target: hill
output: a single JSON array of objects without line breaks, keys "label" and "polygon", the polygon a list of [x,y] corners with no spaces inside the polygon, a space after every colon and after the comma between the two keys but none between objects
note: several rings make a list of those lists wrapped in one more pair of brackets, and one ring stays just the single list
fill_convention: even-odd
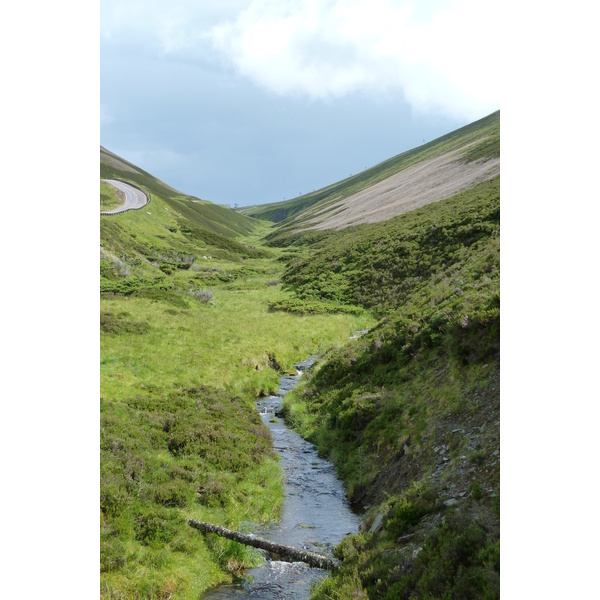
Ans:
[{"label": "hill", "polygon": [[280,227],[272,236],[279,237],[286,233],[312,229],[339,229],[358,224],[384,221],[429,203],[443,200],[462,190],[494,177],[499,173],[499,111],[489,116],[417,148],[401,154],[342,181],[306,195],[283,202],[237,209],[242,214],[279,223]]},{"label": "hill", "polygon": [[247,236],[256,230],[256,224],[252,219],[236,213],[229,209],[198,198],[180,193],[153,176],[101,147],[100,172],[102,179],[118,179],[135,185],[147,193],[152,201],[141,211],[129,211],[118,216],[106,215],[101,218],[100,234],[103,257],[101,264],[102,291],[110,291],[123,270],[135,277],[160,277],[177,269],[188,270],[196,258],[206,256],[237,262],[252,257],[266,256],[265,252],[239,242],[240,236]]},{"label": "hill", "polygon": [[283,310],[305,310],[324,302],[368,308],[378,317],[377,325],[361,337],[325,355],[294,392],[286,397],[285,418],[332,460],[346,484],[350,500],[370,507],[362,534],[348,537],[337,550],[344,566],[322,585],[314,598],[346,597],[390,598],[428,597],[499,598],[500,466],[499,458],[500,290],[499,282],[500,174],[449,197],[379,223],[316,231],[274,230],[269,244],[287,247],[290,258],[282,277],[285,287],[296,295],[277,306]]},{"label": "hill", "polygon": [[[294,260],[283,274],[283,282],[297,294],[286,306],[310,305],[323,299],[371,308],[380,317],[376,327],[343,348],[327,354],[293,394],[286,397],[285,417],[333,461],[346,483],[350,499],[371,506],[364,533],[347,539],[338,551],[345,564],[317,597],[324,598],[341,589],[370,598],[435,597],[498,598],[499,554],[499,183],[498,177],[450,198],[380,224],[349,228],[319,242],[319,248],[310,258]],[[368,533],[377,518],[379,529]]]},{"label": "hill", "polygon": [[[170,216],[187,220],[186,225],[204,228],[216,234],[230,238],[253,231],[255,227],[251,220],[232,211],[228,208],[179,192],[155,177],[105,149],[100,147],[100,174],[102,179],[118,179],[135,184],[143,190],[150,193],[151,197],[160,198],[159,205],[171,212]],[[162,222],[169,223],[173,220],[167,218]]]}]

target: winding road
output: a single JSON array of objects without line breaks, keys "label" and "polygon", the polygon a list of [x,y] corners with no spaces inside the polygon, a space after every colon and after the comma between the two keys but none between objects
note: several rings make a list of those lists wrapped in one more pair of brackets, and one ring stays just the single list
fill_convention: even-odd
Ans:
[{"label": "winding road", "polygon": [[139,189],[123,182],[116,180],[103,179],[105,180],[102,180],[111,185],[124,193],[125,197],[125,201],[123,205],[110,211],[102,211],[101,214],[105,215],[110,214],[114,214],[130,210],[141,208],[147,204],[149,200],[145,193]]}]

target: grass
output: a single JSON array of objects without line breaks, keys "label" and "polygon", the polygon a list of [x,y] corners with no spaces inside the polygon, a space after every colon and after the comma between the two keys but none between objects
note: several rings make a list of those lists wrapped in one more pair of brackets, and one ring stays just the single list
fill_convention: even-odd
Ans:
[{"label": "grass", "polygon": [[[247,530],[277,520],[282,503],[281,471],[272,449],[270,433],[255,409],[255,398],[275,390],[281,373],[316,352],[322,357],[283,402],[286,419],[333,461],[350,498],[371,504],[363,533],[347,537],[335,551],[345,565],[315,588],[314,598],[497,598],[499,593],[499,473],[497,451],[499,356],[499,178],[386,222],[333,231],[298,234],[180,193],[115,156],[100,167],[104,176],[128,179],[151,192],[150,216],[139,210],[101,219],[100,287],[101,297],[101,597],[106,598],[198,598],[207,588],[230,580],[244,568],[258,563],[260,555],[236,543],[198,533],[187,526],[186,517]],[[327,202],[341,191],[349,194],[404,167],[478,139],[463,159],[474,160],[499,153],[498,112],[485,119],[290,205],[297,214],[319,200]],[[382,516],[381,531],[368,533],[377,514]],[[457,490],[463,490],[460,502],[446,502]]]},{"label": "grass", "polygon": [[100,211],[109,211],[122,205],[124,202],[123,194],[113,186],[101,180],[100,185]]},{"label": "grass", "polygon": [[[329,302],[372,309],[380,320],[367,334],[329,353],[305,375],[299,386],[284,398],[285,419],[317,446],[320,454],[331,459],[345,482],[350,499],[373,504],[372,514],[386,514],[381,532],[344,541],[338,552],[346,559],[341,570],[316,591],[314,598],[393,598],[426,597],[497,598],[499,593],[499,508],[494,495],[482,490],[499,489],[499,470],[494,455],[498,450],[499,308],[499,178],[440,202],[379,224],[349,228],[318,239],[312,256],[293,259],[283,275],[283,287],[296,294],[296,302]],[[444,502],[451,485],[463,490],[464,500],[450,511]],[[409,486],[427,490],[427,502],[406,496]],[[444,446],[447,462],[439,462],[439,448]]]},{"label": "grass", "polygon": [[363,308],[346,315],[326,311],[312,315],[270,310],[269,304],[284,303],[290,296],[279,283],[284,263],[278,260],[281,250],[264,250],[259,241],[272,226],[236,215],[230,224],[221,222],[221,211],[190,200],[163,198],[164,189],[147,178],[139,184],[153,185],[150,215],[137,211],[101,220],[101,365],[101,597],[106,598],[197,598],[205,589],[230,580],[240,569],[257,564],[261,555],[236,543],[198,534],[185,523],[186,516],[235,528],[256,526],[277,520],[282,502],[281,470],[272,450],[270,434],[255,409],[254,399],[277,388],[281,369],[292,370],[292,364],[347,340],[353,330],[371,325],[374,319]]},{"label": "grass", "polygon": [[492,534],[482,522],[474,520],[457,510],[448,511],[444,520],[437,523],[425,537],[415,554],[412,546],[408,551],[399,549],[393,538],[400,532],[407,538],[421,519],[436,510],[431,498],[415,496],[410,489],[403,497],[390,499],[385,531],[382,536],[360,535],[348,536],[337,549],[337,557],[344,561],[343,571],[334,574],[317,585],[312,600],[324,600],[350,598],[379,598],[387,600],[410,598],[457,598],[495,600],[499,598],[500,562],[499,542],[496,534]]},{"label": "grass", "polygon": [[182,305],[175,307],[170,299],[114,295],[101,299],[102,318],[101,357],[102,584],[104,597],[162,597],[176,591],[175,597],[191,597],[221,581],[229,581],[233,573],[256,562],[256,555],[230,542],[207,542],[184,523],[184,516],[237,528],[244,521],[263,523],[275,521],[283,498],[279,467],[272,454],[269,432],[254,409],[254,398],[277,388],[279,373],[269,366],[274,358],[288,369],[304,358],[348,337],[351,330],[364,325],[369,320],[345,315],[300,316],[268,312],[267,296],[280,297],[282,292],[264,284],[264,276],[238,283],[239,289],[214,288],[213,305],[179,294]]},{"label": "grass", "polygon": [[[130,335],[125,338],[114,335],[104,335],[102,346],[104,363],[101,367],[101,374],[107,377],[104,388],[109,395],[113,395],[112,385],[118,372],[120,380],[129,381],[134,386],[141,382],[151,385],[183,383],[191,385],[209,384],[237,394],[253,397],[272,390],[278,381],[278,373],[266,369],[269,354],[276,356],[277,361],[288,368],[312,353],[325,350],[333,341],[348,338],[353,328],[359,328],[368,318],[343,315],[316,315],[298,316],[284,312],[269,312],[269,298],[280,298],[284,293],[266,285],[250,288],[249,281],[237,282],[238,289],[214,288],[212,303],[208,305],[184,294],[177,296],[182,304],[176,307],[166,299],[172,297],[165,292],[165,300],[117,295],[103,298],[101,305],[104,314],[119,315],[123,327],[148,329],[144,335]],[[253,327],[260,322],[260,328]]]},{"label": "grass", "polygon": [[[293,290],[300,299],[329,300],[376,309],[381,315],[394,311],[409,299],[415,305],[413,311],[404,311],[409,318],[414,318],[429,305],[437,305],[442,312],[450,297],[460,298],[455,304],[480,304],[482,297],[490,297],[499,292],[499,177],[458,194],[447,201],[437,203],[373,226],[359,226],[333,233],[323,240],[312,256],[291,261],[283,276],[284,285]],[[472,299],[466,303],[466,296]]]}]

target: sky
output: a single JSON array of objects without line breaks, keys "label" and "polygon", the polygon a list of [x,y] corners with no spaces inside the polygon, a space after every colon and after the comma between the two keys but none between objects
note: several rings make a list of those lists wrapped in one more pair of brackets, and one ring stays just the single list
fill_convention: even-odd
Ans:
[{"label": "sky", "polygon": [[144,169],[184,193],[233,207],[287,200],[335,182],[485,116],[500,108],[497,6],[477,0],[412,1],[408,0],[164,0],[100,0],[100,141],[103,146]]}]

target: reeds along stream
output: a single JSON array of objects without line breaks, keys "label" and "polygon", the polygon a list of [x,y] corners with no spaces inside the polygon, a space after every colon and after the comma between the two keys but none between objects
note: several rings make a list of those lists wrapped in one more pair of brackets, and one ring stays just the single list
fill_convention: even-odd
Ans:
[{"label": "reeds along stream", "polygon": [[[274,448],[280,457],[285,479],[285,499],[281,522],[261,532],[260,536],[275,542],[325,554],[341,541],[346,534],[357,532],[361,517],[352,510],[346,498],[342,482],[336,477],[332,464],[318,457],[313,446],[287,427],[276,415],[282,404],[283,395],[295,387],[303,370],[313,363],[312,358],[296,366],[298,375],[281,377],[278,394],[261,399],[257,404],[261,416],[272,432]],[[205,595],[203,599],[241,599],[248,598],[269,600],[293,598],[299,600],[308,598],[312,584],[327,573],[322,570],[312,568],[303,563],[293,563],[271,560],[267,560],[264,565],[247,571],[245,576],[233,585],[222,586]]]}]

